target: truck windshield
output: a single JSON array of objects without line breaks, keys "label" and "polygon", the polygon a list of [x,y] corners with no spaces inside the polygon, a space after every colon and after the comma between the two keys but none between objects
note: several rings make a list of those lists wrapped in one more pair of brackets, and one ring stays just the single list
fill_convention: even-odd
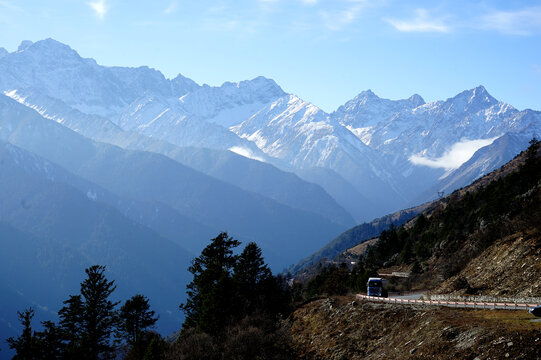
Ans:
[{"label": "truck windshield", "polygon": [[380,281],[370,281],[368,284],[369,287],[380,287],[382,286],[382,282]]}]

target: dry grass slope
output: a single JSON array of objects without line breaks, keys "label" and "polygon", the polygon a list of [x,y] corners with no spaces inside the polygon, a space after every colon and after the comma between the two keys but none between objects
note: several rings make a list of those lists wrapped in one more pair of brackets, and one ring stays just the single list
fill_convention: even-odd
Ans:
[{"label": "dry grass slope", "polygon": [[333,360],[344,359],[455,359],[539,359],[541,355],[541,322],[531,322],[533,317],[526,312],[510,311],[487,311],[415,306],[379,304],[366,302],[360,303],[356,302],[353,297],[334,297],[309,303],[294,312],[286,322],[292,335],[295,349],[301,359]]}]

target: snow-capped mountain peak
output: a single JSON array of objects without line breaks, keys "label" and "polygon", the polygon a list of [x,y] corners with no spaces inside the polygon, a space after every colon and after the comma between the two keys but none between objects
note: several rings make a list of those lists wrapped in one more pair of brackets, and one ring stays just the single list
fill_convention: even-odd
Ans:
[{"label": "snow-capped mountain peak", "polygon": [[355,139],[354,135],[318,107],[311,103],[303,100],[296,95],[290,94],[280,98],[263,108],[250,118],[237,126],[231,128],[236,134],[253,142],[264,152],[273,157],[281,159],[295,166],[302,168],[309,168],[315,166],[332,167],[343,161],[342,157],[348,156],[355,157],[364,156],[364,152],[368,150],[366,146]]},{"label": "snow-capped mountain peak", "polygon": [[19,46],[18,47],[17,51],[23,51],[25,50],[33,44],[33,42],[29,40],[23,40]]},{"label": "snow-capped mountain peak", "polygon": [[414,94],[408,98],[409,102],[414,106],[412,107],[416,107],[424,105],[425,103],[424,99],[419,95],[418,94]]},{"label": "snow-capped mountain peak", "polygon": [[[84,60],[77,52],[67,45],[50,38],[49,38],[35,42],[28,40],[23,41],[18,48],[18,53],[24,53],[25,56],[31,56],[33,60],[39,63],[34,65],[42,66],[44,63],[50,66],[54,64],[59,64],[83,61]],[[90,61],[95,64],[94,60]]]},{"label": "snow-capped mountain peak", "polygon": [[496,99],[489,94],[484,87],[481,85],[477,87],[469,90],[466,90],[449,99],[444,103],[448,104],[447,109],[457,111],[465,111],[463,112],[478,111],[500,103]]},{"label": "snow-capped mountain peak", "polygon": [[186,77],[179,73],[175,78],[171,80],[171,84],[172,90],[173,95],[179,98],[185,95],[189,92],[194,91],[202,87],[194,81]]},{"label": "snow-capped mountain peak", "polygon": [[218,124],[226,128],[240,124],[266,105],[285,95],[282,89],[273,80],[262,77],[258,77],[251,80],[247,80],[235,83],[231,82],[227,82],[218,87],[213,87],[206,84],[183,96],[179,99],[185,114],[194,115],[207,121]]},{"label": "snow-capped mountain peak", "polygon": [[278,86],[274,80],[261,76],[259,76],[251,80],[246,80],[236,83],[237,88],[241,89],[245,89],[257,93],[267,94],[274,97],[279,95],[283,95],[284,93],[280,86]]},{"label": "snow-capped mountain peak", "polygon": [[355,98],[360,100],[363,99],[367,100],[368,99],[380,99],[371,89],[367,89],[358,94]]},{"label": "snow-capped mountain peak", "polygon": [[299,98],[297,95],[289,94],[278,99],[264,107],[249,119],[238,125],[230,128],[241,137],[250,137],[251,132],[267,128],[279,129],[278,133],[282,134],[294,128],[298,128],[306,124],[312,123],[313,124],[318,123],[322,124],[329,123],[328,115],[316,106]]},{"label": "snow-capped mountain peak", "polygon": [[347,102],[344,106],[348,107],[354,106],[358,108],[380,105],[378,106],[394,106],[398,105],[405,108],[414,108],[424,104],[425,102],[423,98],[420,95],[416,94],[413,95],[407,99],[397,100],[391,100],[382,98],[375,94],[372,90],[368,89],[368,90],[363,91],[351,100]]},{"label": "snow-capped mountain peak", "polygon": [[[234,83],[232,82],[226,82],[219,87],[214,89],[222,93],[224,97],[234,100],[241,101],[245,103],[256,102],[266,103],[274,100],[277,98],[285,95],[284,91],[278,86],[274,80],[260,76],[250,80],[246,80]],[[239,99],[233,99],[237,97]]]},{"label": "snow-capped mountain peak", "polygon": [[395,116],[400,113],[410,111],[425,104],[424,99],[416,93],[407,99],[397,100],[392,100],[380,98],[370,90],[362,92],[354,98],[338,108],[331,116],[357,136],[362,141],[366,144],[370,144],[372,136],[372,129],[379,124],[386,124]]},{"label": "snow-capped mountain peak", "polygon": [[171,80],[166,79],[160,71],[144,66],[135,68],[123,67],[107,67],[97,64],[95,60],[82,58],[77,52],[70,47],[53,39],[45,39],[34,43],[28,42],[23,43],[19,51],[8,54],[0,59],[0,71],[3,75],[0,79],[0,90],[5,91],[29,89],[60,100],[82,112],[88,114],[101,116],[117,122],[122,111],[135,100],[146,92],[150,92],[164,96],[182,95],[197,88],[197,84],[188,79],[181,77]]}]

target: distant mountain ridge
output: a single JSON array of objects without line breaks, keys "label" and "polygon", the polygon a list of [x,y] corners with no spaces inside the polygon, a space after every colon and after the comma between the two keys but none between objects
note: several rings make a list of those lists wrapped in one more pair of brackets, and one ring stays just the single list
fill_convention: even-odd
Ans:
[{"label": "distant mountain ridge", "polygon": [[[158,71],[147,67],[129,68],[100,66],[92,59],[84,59],[68,46],[51,39],[34,42],[24,42],[17,52],[2,52],[0,59],[0,90],[25,105],[95,140],[109,142],[123,147],[169,154],[165,149],[171,145],[228,150],[246,157],[266,162],[285,171],[302,175],[311,174],[306,179],[319,185],[335,198],[358,221],[365,221],[405,207],[417,199],[428,200],[434,196],[427,193],[449,169],[441,162],[429,162],[444,158],[460,142],[495,139],[505,134],[518,133],[532,137],[540,133],[538,117],[533,110],[520,111],[494,98],[481,86],[463,92],[446,100],[427,103],[417,94],[402,100],[382,99],[368,89],[329,114],[292,94],[287,94],[272,80],[261,77],[236,83],[227,82],[217,87],[201,85],[181,75],[169,80]],[[359,201],[353,202],[344,200],[337,190],[345,181],[357,192]],[[316,168],[334,172],[342,178],[335,183],[327,176],[319,177]],[[434,168],[411,160],[426,159],[423,164],[441,164]],[[508,153],[518,153],[523,148],[509,148]],[[369,212],[361,198],[372,205]]]},{"label": "distant mountain ridge", "polygon": [[[332,115],[334,118],[339,119],[341,123],[352,129],[361,128],[374,125],[387,120],[397,113],[407,110],[411,110],[425,104],[424,100],[421,96],[416,94],[407,99],[394,101],[380,98],[371,90],[361,91],[361,93],[338,108]],[[369,143],[369,139],[362,142]]]},{"label": "distant mountain ridge", "polygon": [[7,88],[24,89],[33,88],[41,93],[53,96],[64,101],[69,105],[81,111],[115,119],[118,115],[118,111],[131,103],[139,96],[146,91],[151,91],[162,95],[181,96],[198,87],[196,83],[180,75],[172,80],[168,80],[158,71],[144,66],[136,68],[108,67],[99,66],[93,59],[83,59],[77,52],[66,45],[50,38],[41,41],[27,43],[17,51],[4,56],[0,69],[3,75],[0,84],[3,89]]},{"label": "distant mountain ridge", "polygon": [[[179,300],[184,298],[184,289],[178,285],[186,282],[188,278],[186,271],[179,271],[188,266],[192,254],[178,244],[163,237],[153,230],[130,218],[110,204],[98,200],[103,194],[98,187],[82,190],[71,185],[77,180],[56,165],[13,145],[0,141],[0,243],[2,248],[0,266],[0,293],[8,293],[0,302],[2,310],[0,317],[8,317],[14,325],[16,313],[5,313],[6,309],[19,310],[30,305],[46,311],[49,319],[54,319],[58,304],[77,289],[79,279],[85,267],[98,263],[106,264],[109,269],[122,284],[118,291],[124,296],[130,296],[143,288],[163,315],[159,330],[172,332],[181,320],[181,314],[171,312],[176,309]],[[12,326],[0,320],[0,334],[14,335]],[[11,289],[22,298],[18,298],[7,289]],[[170,298],[162,296],[165,292],[171,294]]]},{"label": "distant mountain ridge", "polygon": [[[60,166],[77,176],[96,184],[120,197],[149,203],[156,202],[165,208],[185,219],[189,219],[194,223],[188,228],[201,230],[205,235],[211,229],[227,230],[241,239],[257,240],[261,247],[268,252],[269,262],[274,268],[280,269],[296,260],[297,254],[314,250],[330,236],[346,227],[313,212],[288,206],[271,199],[216,179],[160,154],[131,150],[92,141],[71,130],[44,118],[34,111],[4,96],[0,96],[0,139],[34,153]],[[316,187],[313,191],[320,196],[320,190]],[[332,205],[332,199],[322,199]],[[197,235],[196,239],[206,240]],[[204,246],[200,243],[198,251]]]}]

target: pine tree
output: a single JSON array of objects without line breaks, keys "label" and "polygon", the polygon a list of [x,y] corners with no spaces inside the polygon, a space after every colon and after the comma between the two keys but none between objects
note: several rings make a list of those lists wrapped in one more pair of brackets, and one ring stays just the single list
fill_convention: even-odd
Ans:
[{"label": "pine tree", "polygon": [[265,290],[264,286],[272,276],[271,271],[265,263],[263,258],[261,249],[254,242],[250,242],[244,249],[240,255],[234,268],[233,279],[237,291],[238,303],[243,305],[236,307],[242,313],[238,315],[241,317],[252,312],[258,308],[262,310],[265,294]]},{"label": "pine tree", "polygon": [[233,249],[241,244],[223,231],[203,250],[200,256],[192,260],[192,265],[187,269],[194,275],[191,283],[187,285],[187,298],[186,303],[180,305],[180,309],[185,312],[186,318],[183,326],[184,330],[193,327],[210,334],[215,334],[226,326],[231,319],[231,303],[234,293],[231,276],[231,272],[237,260],[237,256],[233,255]]},{"label": "pine tree", "polygon": [[265,263],[262,255],[262,251],[255,242],[250,242],[244,249],[240,255],[236,264],[235,264],[233,277],[239,282],[243,284],[246,288],[250,288],[254,289],[258,284],[272,276],[271,271]]},{"label": "pine tree", "polygon": [[164,355],[169,347],[166,342],[159,334],[152,332],[148,332],[143,336],[145,337],[144,342],[148,344],[145,348],[145,352],[141,360],[160,360],[164,359]]},{"label": "pine tree", "polygon": [[44,321],[42,323],[44,330],[37,333],[38,340],[39,346],[40,358],[45,359],[60,359],[64,346],[62,342],[62,336],[61,329],[54,323],[50,321]]},{"label": "pine tree", "polygon": [[34,311],[31,307],[21,312],[17,312],[20,321],[23,328],[22,334],[16,338],[11,337],[6,340],[9,345],[9,348],[15,350],[17,354],[12,358],[15,360],[27,360],[40,359],[39,347],[37,335],[32,329],[31,322],[34,315]]},{"label": "pine tree", "polygon": [[138,294],[127,300],[120,310],[119,317],[119,333],[127,342],[130,346],[130,353],[132,353],[132,358],[142,358],[146,349],[145,342],[144,344],[145,335],[152,326],[157,322],[158,318],[153,310],[150,310],[150,306],[146,297],[142,295]]},{"label": "pine tree", "polygon": [[362,261],[359,261],[356,265],[351,272],[349,279],[349,287],[356,292],[366,292],[366,284],[368,280],[369,276],[369,271],[366,270]]},{"label": "pine tree", "polygon": [[83,300],[82,325],[82,355],[89,359],[107,358],[110,357],[115,349],[112,339],[113,332],[117,324],[117,316],[115,311],[115,307],[119,302],[113,303],[109,298],[112,293],[116,288],[113,281],[108,281],[104,274],[105,270],[105,266],[95,265],[85,269],[87,277],[81,284],[81,293]]},{"label": "pine tree", "polygon": [[64,343],[63,352],[63,358],[68,359],[75,358],[81,350],[81,346],[83,314],[83,303],[80,295],[72,295],[69,299],[63,302],[64,306],[59,310],[60,326],[61,337]]}]

